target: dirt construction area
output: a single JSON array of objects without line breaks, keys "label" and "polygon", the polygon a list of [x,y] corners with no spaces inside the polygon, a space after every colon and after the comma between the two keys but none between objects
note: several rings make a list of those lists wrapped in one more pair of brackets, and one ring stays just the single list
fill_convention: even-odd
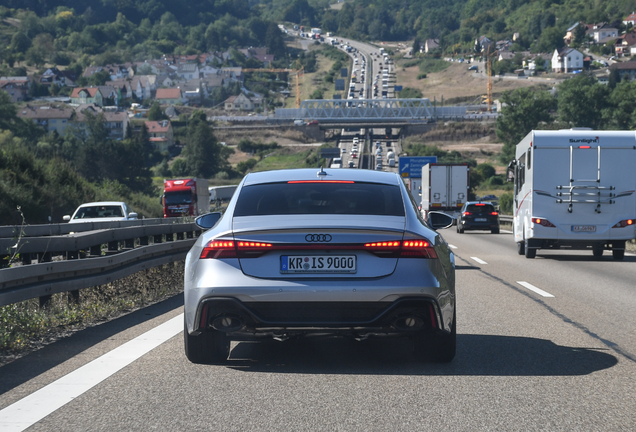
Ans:
[{"label": "dirt construction area", "polygon": [[[455,99],[476,98],[487,93],[487,78],[484,68],[484,63],[477,63],[480,72],[468,71],[468,65],[464,63],[451,63],[444,71],[427,74],[427,78],[417,80],[417,76],[420,72],[418,65],[406,68],[396,67],[396,73],[397,83],[405,87],[415,88],[421,90],[423,97],[438,101]],[[523,87],[551,84],[546,79],[531,79],[507,78],[492,77],[494,98],[505,91]]]}]

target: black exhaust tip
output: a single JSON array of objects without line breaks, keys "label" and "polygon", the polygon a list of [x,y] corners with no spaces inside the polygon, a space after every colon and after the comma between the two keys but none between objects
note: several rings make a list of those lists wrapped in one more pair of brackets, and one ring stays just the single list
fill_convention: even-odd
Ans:
[{"label": "black exhaust tip", "polygon": [[240,317],[234,316],[221,316],[214,319],[212,323],[212,327],[216,330],[226,332],[233,332],[238,331],[244,328],[244,321]]},{"label": "black exhaust tip", "polygon": [[420,317],[416,316],[403,316],[397,318],[393,321],[393,325],[397,330],[404,331],[415,331],[420,329],[424,326],[424,321]]}]

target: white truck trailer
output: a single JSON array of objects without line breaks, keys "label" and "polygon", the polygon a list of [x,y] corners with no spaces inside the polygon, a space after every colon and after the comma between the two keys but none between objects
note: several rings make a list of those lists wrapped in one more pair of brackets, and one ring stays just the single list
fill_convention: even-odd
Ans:
[{"label": "white truck trailer", "polygon": [[232,197],[238,185],[226,185],[224,186],[212,186],[208,188],[209,192],[210,202],[221,201],[229,201]]},{"label": "white truck trailer", "polygon": [[445,211],[454,212],[459,211],[467,199],[469,186],[469,168],[467,164],[456,164],[430,163],[422,166],[421,203],[421,210],[424,214],[429,211]]},{"label": "white truck trailer", "polygon": [[515,158],[508,167],[507,180],[514,181],[513,230],[518,252],[528,258],[534,258],[538,249],[558,249],[563,248],[592,250],[594,257],[601,257],[604,250],[611,250],[615,260],[624,259],[625,241],[635,238],[636,204],[636,133],[632,131],[600,131],[573,129],[556,131],[532,131],[517,145]]}]

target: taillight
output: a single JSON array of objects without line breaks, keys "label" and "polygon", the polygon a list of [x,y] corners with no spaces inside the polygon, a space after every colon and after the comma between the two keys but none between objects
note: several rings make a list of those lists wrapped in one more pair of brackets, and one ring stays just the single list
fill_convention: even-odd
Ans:
[{"label": "taillight", "polygon": [[498,212],[494,211],[496,212],[491,212],[491,215],[496,216],[498,215]]},{"label": "taillight", "polygon": [[554,227],[556,226],[546,219],[538,218],[532,218],[531,220],[533,223],[541,225],[547,227]]},{"label": "taillight", "polygon": [[472,214],[469,212],[463,212],[462,216],[463,215],[464,216],[468,216]]},{"label": "taillight", "polygon": [[438,257],[434,249],[427,240],[416,240],[394,241],[368,243],[364,245],[365,249],[380,257],[384,257],[423,258],[427,258],[434,259]]},{"label": "taillight", "polygon": [[235,242],[226,240],[210,240],[201,252],[200,259],[209,259],[232,258],[237,258],[237,254],[235,246]]},{"label": "taillight", "polygon": [[635,221],[634,219],[628,219],[626,220],[622,220],[612,227],[615,228],[620,228],[629,226],[634,225]]}]

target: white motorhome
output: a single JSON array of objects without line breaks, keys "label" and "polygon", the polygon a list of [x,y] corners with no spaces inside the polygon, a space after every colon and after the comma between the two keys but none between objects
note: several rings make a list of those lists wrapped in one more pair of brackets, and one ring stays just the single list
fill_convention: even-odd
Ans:
[{"label": "white motorhome", "polygon": [[513,224],[514,238],[518,246],[518,253],[529,258],[534,258],[538,249],[558,248],[590,249],[595,257],[601,257],[604,250],[612,250],[614,259],[623,259],[625,251],[625,241],[635,237],[636,203],[636,133],[632,131],[600,131],[574,129],[557,131],[532,131],[517,145],[515,159],[509,165],[507,175],[509,181],[514,181]]}]

